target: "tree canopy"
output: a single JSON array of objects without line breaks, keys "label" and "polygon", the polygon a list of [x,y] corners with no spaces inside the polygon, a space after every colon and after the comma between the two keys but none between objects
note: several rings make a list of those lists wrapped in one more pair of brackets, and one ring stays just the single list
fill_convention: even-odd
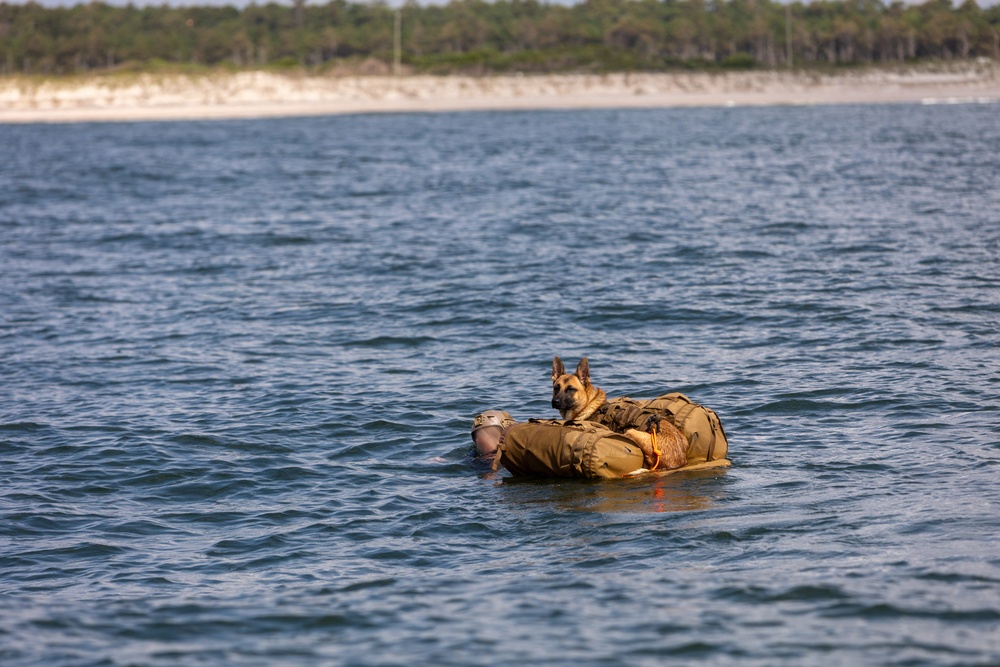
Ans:
[{"label": "tree canopy", "polygon": [[0,73],[63,74],[99,69],[191,66],[327,68],[346,65],[387,69],[394,57],[396,11],[400,16],[400,55],[403,66],[417,72],[602,71],[733,68],[855,64],[986,57],[1000,60],[1000,5],[984,10],[971,0],[954,7],[950,0],[931,0],[919,5],[873,0],[823,0],[785,5],[769,0],[589,0],[573,5],[548,4],[534,0],[453,0],[447,5],[408,4],[397,10],[380,1],[365,3],[334,0],[321,4],[295,0],[293,4],[253,4],[241,9],[230,7],[113,6],[99,2],[56,8],[0,2]]}]

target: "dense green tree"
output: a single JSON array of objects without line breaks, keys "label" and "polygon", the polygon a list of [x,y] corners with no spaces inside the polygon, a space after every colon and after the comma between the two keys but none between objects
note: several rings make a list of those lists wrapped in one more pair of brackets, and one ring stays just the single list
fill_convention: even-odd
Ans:
[{"label": "dense green tree", "polygon": [[[1000,5],[983,10],[972,0],[930,0],[917,5],[871,0],[822,0],[784,5],[774,0],[586,0],[575,5],[549,4],[535,0],[453,0],[447,5],[420,5],[410,0],[401,8],[403,63],[416,72],[599,70],[788,66],[789,55],[796,66],[856,64],[924,59],[1000,58]],[[200,65],[244,67],[297,66],[319,69],[342,63],[392,62],[395,11],[382,0],[371,2],[290,0],[290,4],[251,4],[244,8],[209,6],[113,6],[98,2],[48,9],[34,2],[19,4],[0,2],[0,73],[28,73],[57,74],[98,69]]]}]

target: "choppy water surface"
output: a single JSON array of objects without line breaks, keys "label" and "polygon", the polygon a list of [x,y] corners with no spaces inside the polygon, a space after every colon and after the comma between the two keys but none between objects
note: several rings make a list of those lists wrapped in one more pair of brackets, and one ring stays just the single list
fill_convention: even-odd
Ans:
[{"label": "choppy water surface", "polygon": [[[1000,661],[1000,115],[995,105],[970,105],[359,116],[267,121],[0,127],[0,662],[5,665],[828,665],[997,665]],[[554,353],[572,365],[588,354],[595,381],[612,395],[648,397],[678,389],[718,411],[729,434],[734,466],[721,473],[599,482],[497,480],[468,464],[468,424],[477,411],[500,406],[520,418],[551,415],[548,378]]]}]

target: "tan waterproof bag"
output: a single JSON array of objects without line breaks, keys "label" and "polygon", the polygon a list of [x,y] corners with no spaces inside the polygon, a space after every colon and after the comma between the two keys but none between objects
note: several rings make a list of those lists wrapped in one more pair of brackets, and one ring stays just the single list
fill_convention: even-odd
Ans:
[{"label": "tan waterproof bag", "polygon": [[631,440],[597,423],[567,420],[533,420],[514,425],[506,432],[500,445],[499,463],[515,476],[530,477],[620,478],[643,467],[643,453]]},{"label": "tan waterproof bag", "polygon": [[678,391],[649,400],[637,400],[625,397],[611,400],[597,413],[592,418],[616,432],[623,433],[631,428],[645,430],[650,416],[665,418],[683,433],[688,442],[688,464],[724,459],[728,452],[728,442],[720,420],[714,411],[695,403]]}]

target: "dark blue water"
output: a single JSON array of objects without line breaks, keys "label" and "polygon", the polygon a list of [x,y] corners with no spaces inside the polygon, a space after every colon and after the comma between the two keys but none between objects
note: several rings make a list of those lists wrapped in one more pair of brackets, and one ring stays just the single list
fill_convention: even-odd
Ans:
[{"label": "dark blue water", "polygon": [[[396,115],[223,122],[0,127],[0,664],[21,666],[146,665],[1000,665],[1000,114],[996,105]],[[468,464],[469,422],[483,408],[506,408],[517,417],[550,416],[548,376],[555,353],[571,366],[588,354],[595,382],[613,395],[648,397],[678,389],[718,411],[729,434],[733,467],[727,471],[608,482],[518,482],[489,476]]]}]

